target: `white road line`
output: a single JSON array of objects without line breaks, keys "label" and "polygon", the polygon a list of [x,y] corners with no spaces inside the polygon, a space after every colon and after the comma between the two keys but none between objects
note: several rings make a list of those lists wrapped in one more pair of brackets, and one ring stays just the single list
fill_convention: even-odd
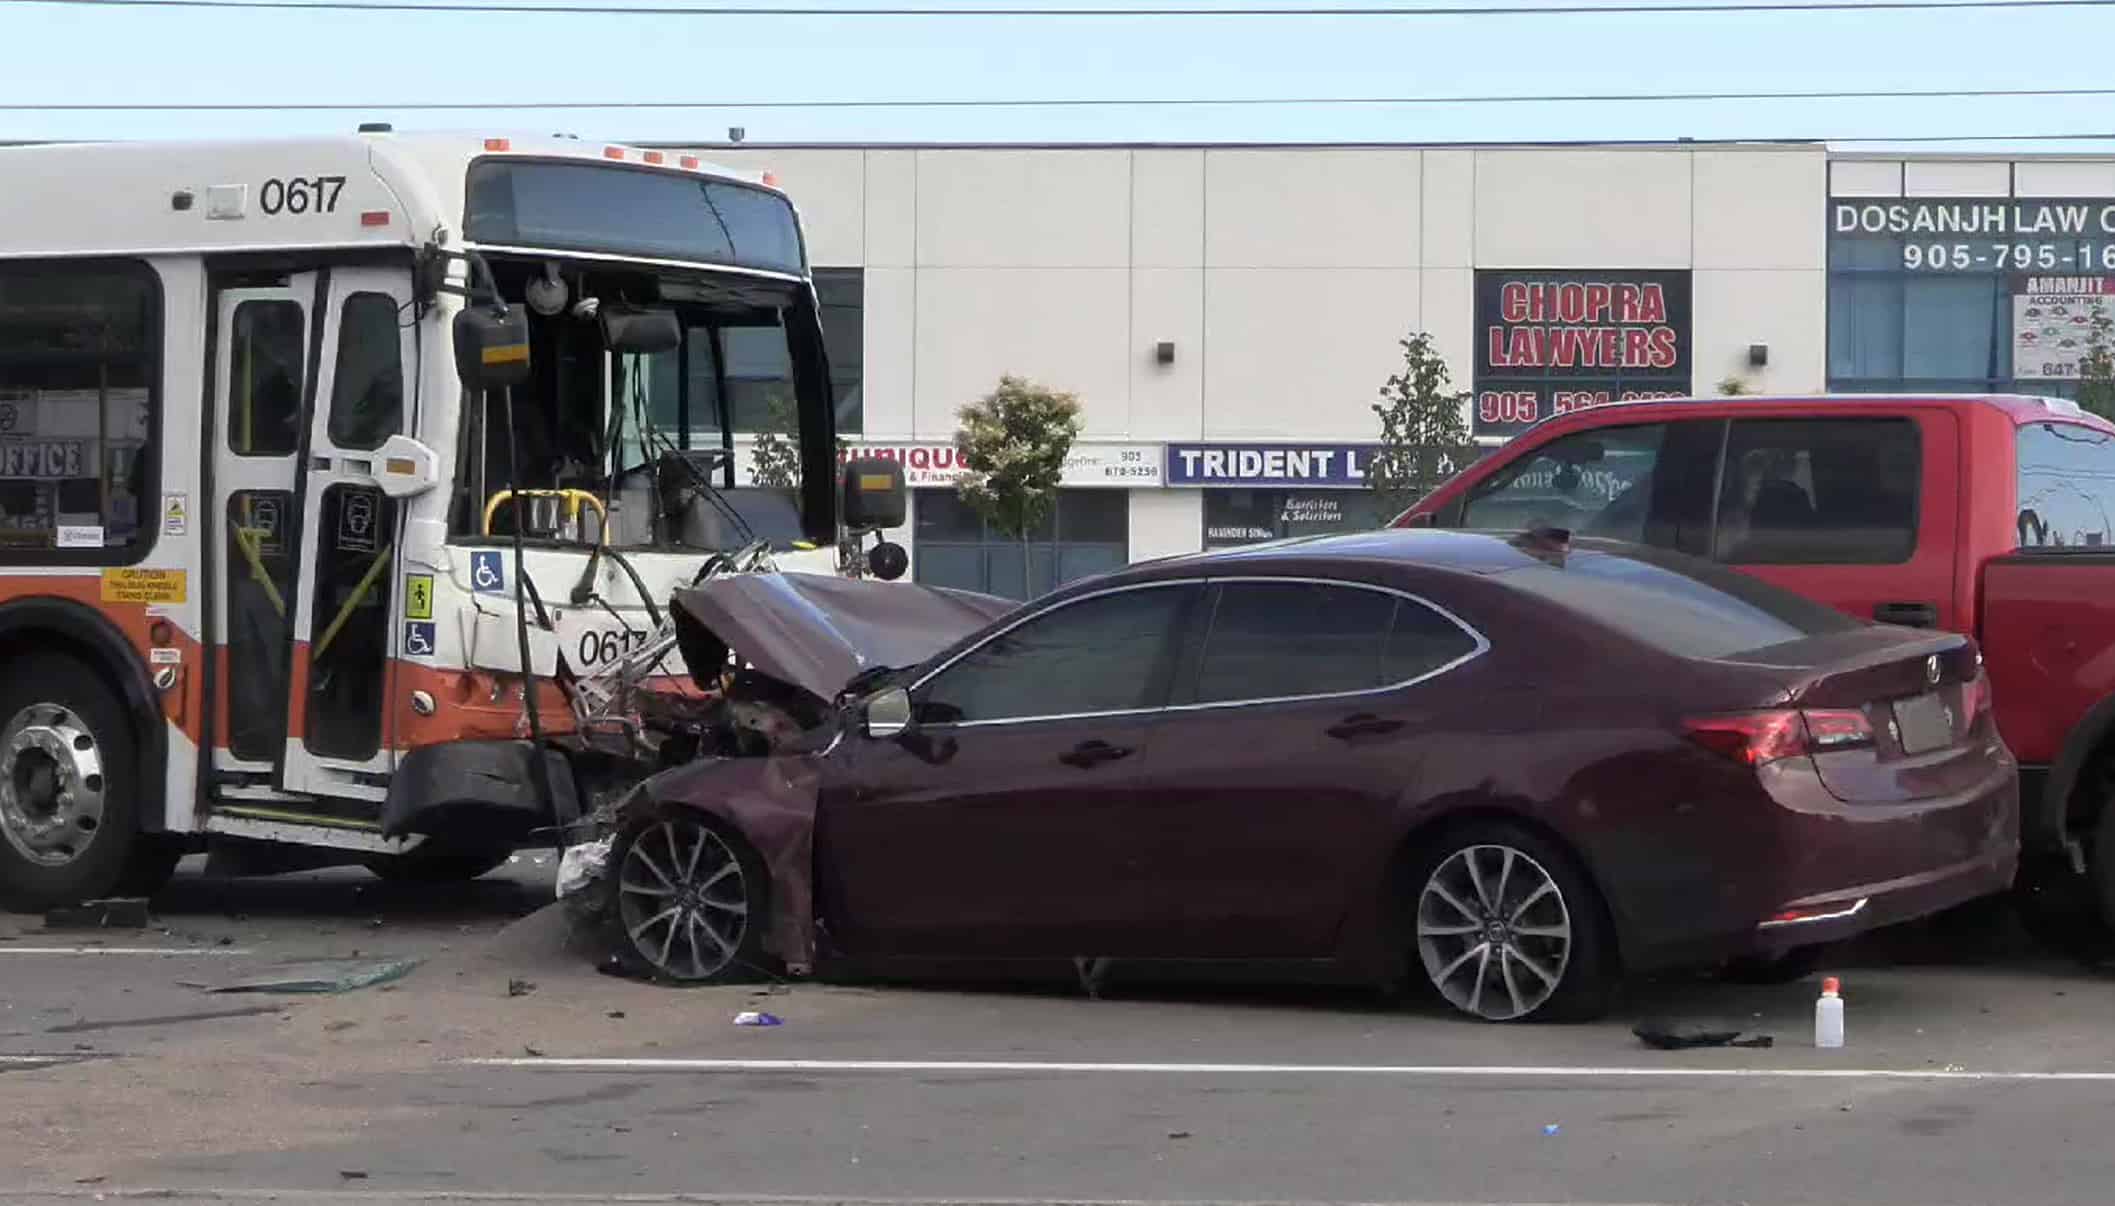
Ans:
[{"label": "white road line", "polygon": [[807,1073],[856,1072],[1089,1074],[1096,1073],[1364,1076],[1400,1077],[1718,1079],[2115,1082],[2115,1071],[2016,1072],[1955,1069],[1553,1066],[1356,1065],[1229,1063],[1154,1063],[1029,1061],[622,1058],[507,1057],[463,1060],[473,1066],[559,1071],[742,1073],[799,1072]]},{"label": "white road line", "polygon": [[254,952],[246,948],[222,947],[200,948],[126,947],[83,946],[68,947],[54,946],[16,946],[0,943],[0,955],[33,955],[56,956],[97,955],[159,956],[194,956],[217,957],[250,955]]},{"label": "white road line", "polygon": [[[544,1191],[509,1193],[503,1189],[251,1189],[245,1186],[208,1189],[18,1189],[12,1193],[0,1192],[0,1202],[172,1202],[178,1206],[195,1202],[276,1202],[288,1206],[311,1202],[490,1202],[496,1206],[540,1206],[544,1204],[590,1204],[597,1206],[691,1202],[705,1206],[1227,1206],[1226,1198],[848,1198],[844,1195],[803,1199],[774,1193],[700,1193],[691,1190],[668,1193],[575,1193]],[[1340,1200],[1262,1200],[1241,1206],[1507,1206],[1488,1202],[1344,1202]],[[1628,1206],[1657,1206],[1648,1202],[1634,1202]]]}]

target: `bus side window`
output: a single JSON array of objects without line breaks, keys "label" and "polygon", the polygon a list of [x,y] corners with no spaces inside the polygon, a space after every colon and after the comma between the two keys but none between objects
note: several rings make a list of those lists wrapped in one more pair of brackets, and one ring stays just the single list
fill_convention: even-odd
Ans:
[{"label": "bus side window", "polygon": [[347,297],[341,316],[336,367],[328,431],[332,442],[343,448],[369,450],[379,447],[389,436],[402,431],[404,419],[400,321],[397,301],[387,294],[364,292]]}]

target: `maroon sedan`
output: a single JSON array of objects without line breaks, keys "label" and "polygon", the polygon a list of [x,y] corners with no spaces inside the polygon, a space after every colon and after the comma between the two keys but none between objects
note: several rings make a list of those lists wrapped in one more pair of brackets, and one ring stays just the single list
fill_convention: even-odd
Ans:
[{"label": "maroon sedan", "polygon": [[[798,971],[897,960],[1208,960],[1325,963],[1356,977],[1419,979],[1459,1012],[1492,1021],[1586,1017],[1604,1006],[1621,972],[1787,954],[2003,889],[2017,859],[2015,768],[1993,725],[1977,647],[1961,636],[1866,625],[1752,579],[1674,554],[1543,531],[1515,537],[1400,529],[1161,560],[1066,588],[990,622],[908,668],[867,667],[841,692],[822,682],[779,684],[809,700],[790,737],[759,757],[707,757],[654,778],[615,811],[600,894],[621,958],[660,977],[709,981],[775,962]],[[784,606],[750,648],[739,624],[720,634],[753,669],[785,662],[787,633],[875,630],[874,616],[789,618]],[[903,606],[908,585],[840,584],[820,609]]]}]

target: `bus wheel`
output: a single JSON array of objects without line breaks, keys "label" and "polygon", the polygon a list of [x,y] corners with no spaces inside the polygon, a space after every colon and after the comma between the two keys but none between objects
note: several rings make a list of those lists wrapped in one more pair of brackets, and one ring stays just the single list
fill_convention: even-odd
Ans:
[{"label": "bus wheel", "polygon": [[377,856],[364,861],[363,865],[377,877],[390,882],[434,884],[470,881],[479,878],[505,863],[512,851],[502,851],[473,853],[457,852],[413,853]]},{"label": "bus wheel", "polygon": [[108,895],[124,880],[143,844],[136,811],[141,789],[137,747],[121,703],[96,671],[71,656],[36,653],[9,664],[0,683],[0,907],[33,912]]}]

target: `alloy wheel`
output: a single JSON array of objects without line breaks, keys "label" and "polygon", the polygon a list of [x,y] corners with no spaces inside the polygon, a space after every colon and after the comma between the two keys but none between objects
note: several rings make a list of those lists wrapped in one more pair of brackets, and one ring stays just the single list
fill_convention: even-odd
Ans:
[{"label": "alloy wheel", "polygon": [[740,859],[723,838],[707,826],[690,821],[662,820],[640,831],[627,848],[617,879],[620,922],[639,956],[660,973],[680,980],[706,980],[721,974],[736,961],[749,926],[749,883]]},{"label": "alloy wheel", "polygon": [[1573,945],[1572,919],[1561,888],[1545,866],[1526,853],[1506,845],[1482,844],[1459,848],[1432,871],[1420,893],[1416,915],[1416,934],[1421,960],[1429,979],[1451,1005],[1464,1012],[1494,1022],[1526,1017],[1547,1003],[1562,983]]}]

